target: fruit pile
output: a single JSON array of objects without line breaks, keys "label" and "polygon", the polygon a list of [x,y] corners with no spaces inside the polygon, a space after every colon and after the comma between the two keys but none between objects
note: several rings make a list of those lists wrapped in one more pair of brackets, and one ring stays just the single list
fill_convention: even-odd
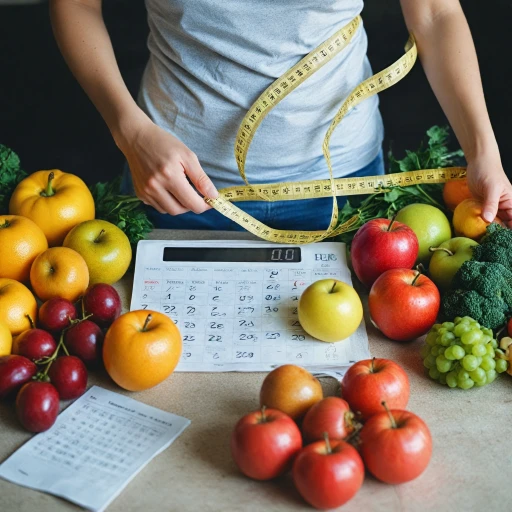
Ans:
[{"label": "fruit pile", "polygon": [[[509,249],[512,244],[512,231],[503,227],[499,217],[492,224],[481,219],[482,205],[471,196],[466,179],[447,182],[442,192],[447,208],[453,211],[452,224],[456,237],[452,239],[452,227],[446,215],[438,208],[425,204],[410,204],[401,209],[393,219],[373,219],[361,226],[354,237],[351,248],[352,266],[357,277],[369,290],[368,306],[372,323],[392,340],[407,341],[420,337],[432,329],[422,350],[422,358],[431,378],[449,386],[466,389],[477,387],[493,382],[498,374],[508,370],[508,360],[500,352],[494,353],[498,343],[494,333],[500,331],[512,314],[512,260]],[[436,323],[440,319],[446,321],[441,325]]]},{"label": "fruit pile", "polygon": [[432,442],[428,427],[418,416],[406,410],[410,392],[408,376],[398,364],[384,359],[359,361],[348,369],[341,383],[341,397],[324,397],[320,382],[303,368],[292,365],[279,366],[265,377],[260,392],[260,410],[249,413],[238,421],[231,435],[231,451],[234,462],[243,474],[257,480],[268,480],[281,476],[290,469],[296,489],[307,502],[318,509],[328,509],[341,506],[352,498],[363,485],[365,468],[381,481],[391,484],[400,484],[417,478],[426,468],[431,458]]},{"label": "fruit pile", "polygon": [[17,336],[12,344],[12,354],[0,356],[0,399],[16,399],[16,414],[23,427],[32,432],[40,432],[48,429],[55,423],[59,410],[59,400],[72,400],[82,395],[86,391],[88,375],[87,367],[94,368],[101,364],[104,335],[103,329],[108,328],[121,314],[121,300],[116,290],[111,285],[99,283],[88,288],[79,305],[80,319],[77,314],[77,308],[73,302],[61,297],[54,297],[43,303],[38,314],[38,328],[35,327],[32,317],[27,315],[31,326]]}]

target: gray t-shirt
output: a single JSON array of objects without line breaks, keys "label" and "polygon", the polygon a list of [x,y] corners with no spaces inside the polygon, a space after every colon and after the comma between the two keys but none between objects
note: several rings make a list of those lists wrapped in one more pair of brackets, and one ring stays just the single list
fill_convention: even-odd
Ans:
[{"label": "gray t-shirt", "polygon": [[[254,101],[269,85],[318,45],[360,13],[364,4],[361,0],[146,0],[150,33],[149,39],[150,59],[144,73],[138,103],[157,124],[172,133],[197,154],[204,169],[219,188],[243,183],[239,175],[234,155],[234,141],[241,120]],[[275,107],[259,127],[248,154],[246,170],[249,181],[253,183],[318,179],[327,177],[328,173],[322,152],[322,140],[331,120],[344,99],[357,84],[372,74],[366,55],[367,39],[364,28],[360,27],[349,46]],[[361,169],[376,157],[381,147],[383,132],[377,97],[365,101],[349,113],[337,129],[331,140],[332,159],[335,175],[341,177]]]}]

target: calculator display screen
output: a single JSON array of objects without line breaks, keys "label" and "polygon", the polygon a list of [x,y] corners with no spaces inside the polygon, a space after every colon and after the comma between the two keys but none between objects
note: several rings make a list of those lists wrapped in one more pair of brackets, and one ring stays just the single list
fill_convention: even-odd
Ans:
[{"label": "calculator display screen", "polygon": [[199,247],[195,248],[187,247],[164,247],[163,262],[176,261],[217,262],[280,262],[284,263],[301,262],[301,247],[261,248],[243,248]]}]

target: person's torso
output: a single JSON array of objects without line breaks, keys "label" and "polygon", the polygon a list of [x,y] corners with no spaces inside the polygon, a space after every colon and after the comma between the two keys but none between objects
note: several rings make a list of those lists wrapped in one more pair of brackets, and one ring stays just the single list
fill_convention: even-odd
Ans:
[{"label": "person's torso", "polygon": [[[361,12],[363,0],[206,0],[146,0],[150,30],[149,45],[151,56],[145,72],[139,97],[140,104],[156,122],[179,138],[197,154],[205,170],[220,187],[241,183],[233,152],[236,131],[245,113],[263,90],[314,48]],[[252,183],[327,177],[327,169],[322,156],[322,139],[338,107],[354,86],[372,74],[366,56],[366,34],[361,26],[348,47],[282,101],[264,120],[255,137],[247,158],[247,176]],[[346,175],[368,164],[378,153],[382,137],[382,130],[376,97],[365,101],[348,115],[334,134],[331,144],[336,176]]]}]

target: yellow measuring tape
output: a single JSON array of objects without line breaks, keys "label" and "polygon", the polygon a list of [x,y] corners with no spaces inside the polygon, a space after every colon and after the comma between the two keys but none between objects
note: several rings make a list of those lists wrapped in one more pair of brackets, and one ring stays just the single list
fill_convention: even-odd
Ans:
[{"label": "yellow measuring tape", "polygon": [[[253,104],[243,119],[238,131],[235,144],[235,156],[240,174],[247,185],[220,189],[218,199],[204,198],[209,205],[247,230],[265,240],[280,243],[305,244],[319,241],[346,232],[358,219],[354,218],[336,228],[338,218],[337,195],[350,195],[374,193],[384,191],[386,187],[430,183],[442,183],[448,180],[461,178],[466,175],[466,169],[461,167],[423,170],[368,177],[334,178],[330,156],[329,146],[331,135],[348,112],[364,100],[394,85],[409,73],[417,58],[417,48],[412,34],[407,42],[404,55],[392,65],[362,82],[350,94],[338,110],[325,136],[323,143],[323,152],[329,171],[329,179],[321,180],[250,185],[246,176],[245,164],[249,147],[257,129],[267,114],[283,99],[339,53],[349,44],[361,23],[361,16],[357,17],[342,28],[271,84]],[[316,231],[294,231],[274,229],[265,225],[230,202],[255,200],[276,201],[333,197],[333,205],[330,223],[326,230]]]}]

